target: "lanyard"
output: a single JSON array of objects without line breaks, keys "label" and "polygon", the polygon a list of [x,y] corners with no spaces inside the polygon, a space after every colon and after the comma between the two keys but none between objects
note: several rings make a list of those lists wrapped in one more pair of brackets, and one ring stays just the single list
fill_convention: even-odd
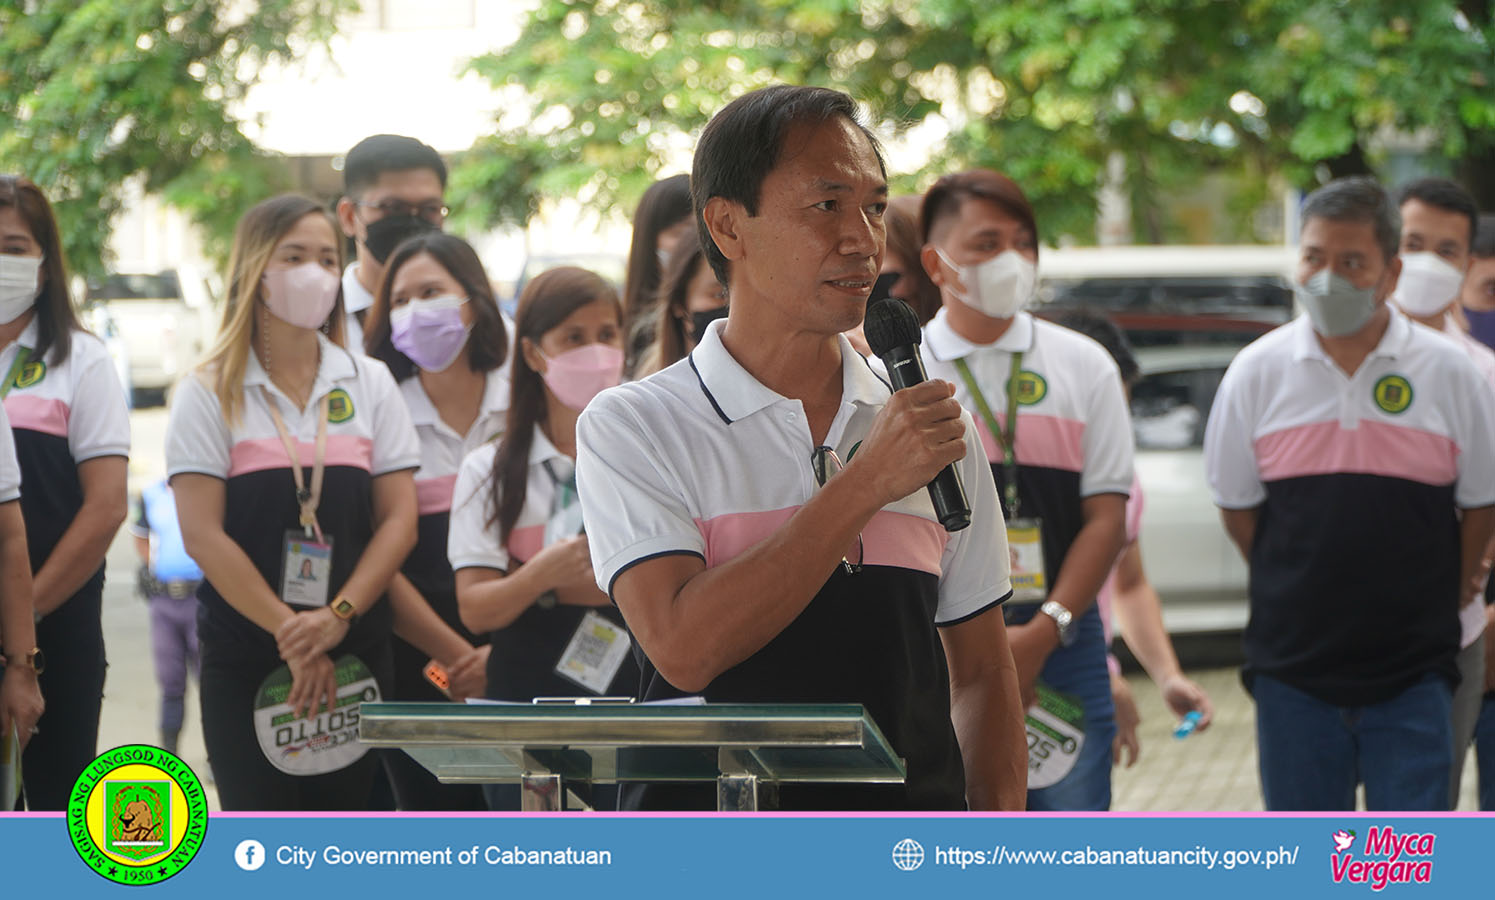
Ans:
[{"label": "lanyard", "polygon": [[1018,518],[1020,504],[1017,483],[1017,466],[1015,452],[1018,419],[1017,410],[1017,382],[1021,369],[1023,351],[1012,353],[1010,372],[1006,388],[1007,402],[1005,428],[1000,428],[992,411],[976,382],[964,358],[956,359],[953,364],[957,370],[989,430],[1001,442],[1005,486],[1004,493],[1009,517]]},{"label": "lanyard", "polygon": [[319,543],[324,542],[323,535],[316,518],[322,487],[329,415],[329,396],[324,396],[319,403],[319,415],[313,468],[310,487],[306,488],[297,444],[288,431],[279,412],[275,399],[262,384],[261,389],[280,437],[288,454],[300,512],[300,523],[309,538],[314,536]]},{"label": "lanyard", "polygon": [[31,348],[22,346],[19,350],[17,356],[3,382],[0,386],[0,400],[4,399],[15,384],[21,373],[29,361],[32,352]]}]

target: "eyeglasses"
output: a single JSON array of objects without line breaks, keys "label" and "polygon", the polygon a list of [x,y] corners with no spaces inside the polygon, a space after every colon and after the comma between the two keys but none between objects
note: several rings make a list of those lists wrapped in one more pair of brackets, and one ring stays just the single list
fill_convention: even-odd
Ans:
[{"label": "eyeglasses", "polygon": [[450,211],[449,207],[443,204],[434,202],[419,204],[413,204],[397,199],[389,199],[373,204],[356,201],[355,206],[377,210],[385,217],[417,216],[434,225],[441,225]]},{"label": "eyeglasses", "polygon": [[[812,453],[811,462],[814,475],[819,486],[824,487],[828,480],[843,469],[844,465],[834,449],[828,446],[818,446]],[[865,557],[864,544],[861,532],[857,534],[858,560],[854,565],[844,555],[841,564],[847,575],[857,574],[862,570]]]}]

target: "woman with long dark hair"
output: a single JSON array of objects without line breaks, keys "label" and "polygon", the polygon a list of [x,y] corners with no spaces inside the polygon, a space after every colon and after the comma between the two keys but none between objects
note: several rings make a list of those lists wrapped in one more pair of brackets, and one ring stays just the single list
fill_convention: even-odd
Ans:
[{"label": "woman with long dark hair", "polygon": [[699,341],[706,327],[714,320],[725,317],[727,310],[726,290],[706,263],[698,237],[690,234],[680,242],[670,257],[664,271],[653,343],[642,353],[635,370],[635,377],[642,378],[661,370],[684,358]]},{"label": "woman with long dark hair", "polygon": [[678,244],[693,233],[694,228],[688,175],[681,174],[658,180],[645,191],[633,218],[633,231],[623,295],[623,325],[629,338],[625,349],[627,370],[632,371],[643,351],[652,339],[663,268]]},{"label": "woman with long dark hair", "polygon": [[[458,607],[464,624],[474,633],[492,633],[486,692],[491,699],[527,701],[539,696],[635,694],[639,678],[621,616],[595,584],[574,483],[575,425],[582,410],[597,393],[620,382],[622,367],[620,311],[615,291],[600,277],[582,269],[565,267],[545,272],[525,287],[518,310],[508,423],[502,442],[480,448],[465,459],[456,484],[448,552],[456,577]],[[517,792],[487,790],[493,808],[517,808]]]},{"label": "woman with long dark hair", "polygon": [[[386,694],[391,684],[391,604],[379,602],[415,542],[416,498],[412,475],[420,460],[414,428],[386,365],[343,347],[341,240],[326,209],[304,196],[282,195],[257,204],[241,218],[234,238],[223,324],[209,358],[177,386],[167,431],[167,464],[187,551],[205,573],[198,592],[203,732],[223,809],[231,810],[366,809],[378,761],[357,740],[357,703]],[[300,577],[309,560],[312,577]]]},{"label": "woman with long dark hair", "polygon": [[71,302],[57,223],[48,201],[37,186],[25,178],[0,175],[0,376],[0,391],[12,427],[23,484],[20,501],[33,573],[31,601],[37,616],[36,647],[42,652],[31,661],[7,657],[7,665],[32,665],[47,705],[23,756],[26,804],[32,810],[64,810],[74,781],[95,756],[106,663],[101,618],[105,553],[127,513],[126,481],[130,436],[127,402],[104,344],[82,329]]},{"label": "woman with long dark hair", "polygon": [[[437,702],[484,695],[488,649],[486,635],[476,636],[462,625],[458,612],[453,574],[446,552],[454,483],[464,456],[503,434],[510,393],[508,361],[510,328],[498,307],[483,267],[474,249],[459,237],[433,231],[405,240],[392,251],[366,324],[365,345],[370,356],[385,362],[395,376],[417,432],[421,449],[421,468],[414,474],[419,508],[417,545],[389,587],[396,614],[393,700]],[[444,785],[401,750],[385,751],[385,761],[398,809],[484,809],[482,791],[474,785]],[[428,659],[441,668],[428,670]]]}]

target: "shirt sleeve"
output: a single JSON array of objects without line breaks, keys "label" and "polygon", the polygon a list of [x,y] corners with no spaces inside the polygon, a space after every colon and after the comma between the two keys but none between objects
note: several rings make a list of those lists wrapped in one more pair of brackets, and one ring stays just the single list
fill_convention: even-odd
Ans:
[{"label": "shirt sleeve", "polygon": [[1495,392],[1470,360],[1468,365],[1458,366],[1461,385],[1451,394],[1455,406],[1455,431],[1458,445],[1457,466],[1458,477],[1455,492],[1456,505],[1464,509],[1473,509],[1495,504]]},{"label": "shirt sleeve", "polygon": [[597,398],[582,415],[577,425],[577,482],[595,577],[599,588],[610,595],[616,578],[633,565],[662,555],[689,554],[705,558],[705,541],[684,499],[684,481],[666,469],[666,456],[627,405],[627,399],[615,393]]},{"label": "shirt sleeve", "polygon": [[130,451],[129,408],[112,362],[100,342],[91,335],[74,335],[73,350],[74,364],[78,366],[68,415],[68,435],[70,451],[75,462],[80,463],[91,459],[109,456],[128,456]]},{"label": "shirt sleeve", "polygon": [[20,499],[21,476],[10,426],[3,404],[0,404],[0,504]]},{"label": "shirt sleeve", "polygon": [[222,409],[214,392],[195,373],[181,379],[174,393],[166,433],[166,460],[168,477],[186,473],[210,475],[225,480],[229,477],[232,435],[225,421]]},{"label": "shirt sleeve", "polygon": [[357,365],[365,369],[364,380],[374,407],[374,419],[372,425],[373,450],[371,475],[377,476],[407,469],[418,469],[420,465],[420,451],[419,438],[409,414],[408,408],[388,368],[376,359],[360,358]]},{"label": "shirt sleeve", "polygon": [[935,619],[937,625],[943,627],[959,624],[1010,598],[1012,594],[1005,523],[1001,511],[994,479],[973,419],[968,411],[961,411],[966,430],[967,453],[958,466],[971,508],[971,525],[949,537],[942,560],[939,596]]},{"label": "shirt sleeve", "polygon": [[478,448],[464,457],[455,483],[449,525],[447,552],[453,570],[477,567],[508,571],[511,556],[499,541],[496,524],[489,525],[493,510],[491,500],[491,473],[497,445],[489,444]]},{"label": "shirt sleeve", "polygon": [[1261,480],[1254,448],[1255,417],[1250,407],[1250,362],[1254,357],[1238,356],[1227,369],[1214,399],[1207,424],[1204,441],[1204,458],[1207,477],[1216,505],[1224,509],[1237,510],[1253,509],[1266,500],[1266,488]]},{"label": "shirt sleeve", "polygon": [[1088,394],[1087,418],[1082,437],[1083,468],[1081,475],[1080,494],[1082,498],[1107,493],[1129,494],[1133,480],[1133,432],[1119,373],[1114,363],[1107,357],[1102,362],[1099,375]]}]

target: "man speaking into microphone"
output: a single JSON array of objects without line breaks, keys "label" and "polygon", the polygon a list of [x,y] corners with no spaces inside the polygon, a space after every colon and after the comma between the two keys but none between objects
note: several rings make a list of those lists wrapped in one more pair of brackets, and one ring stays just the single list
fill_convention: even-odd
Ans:
[{"label": "man speaking into microphone", "polygon": [[[646,701],[695,694],[717,703],[862,703],[908,766],[905,785],[783,785],[778,798],[782,809],[1020,809],[1025,791],[1026,747],[1016,677],[1000,608],[1010,593],[1005,532],[994,483],[971,417],[960,410],[948,381],[928,381],[894,393],[840,335],[861,321],[884,252],[887,185],[880,149],[846,94],[820,88],[777,86],[746,94],[720,111],[705,129],[695,154],[692,184],[694,215],[707,258],[730,298],[728,318],[712,324],[689,357],[649,378],[599,394],[578,423],[578,485],[597,582],[617,603],[643,653],[641,694]],[[925,486],[952,463],[961,474],[970,505],[970,526],[951,533],[941,526]],[[624,808],[711,809],[713,786],[627,785]]]}]

